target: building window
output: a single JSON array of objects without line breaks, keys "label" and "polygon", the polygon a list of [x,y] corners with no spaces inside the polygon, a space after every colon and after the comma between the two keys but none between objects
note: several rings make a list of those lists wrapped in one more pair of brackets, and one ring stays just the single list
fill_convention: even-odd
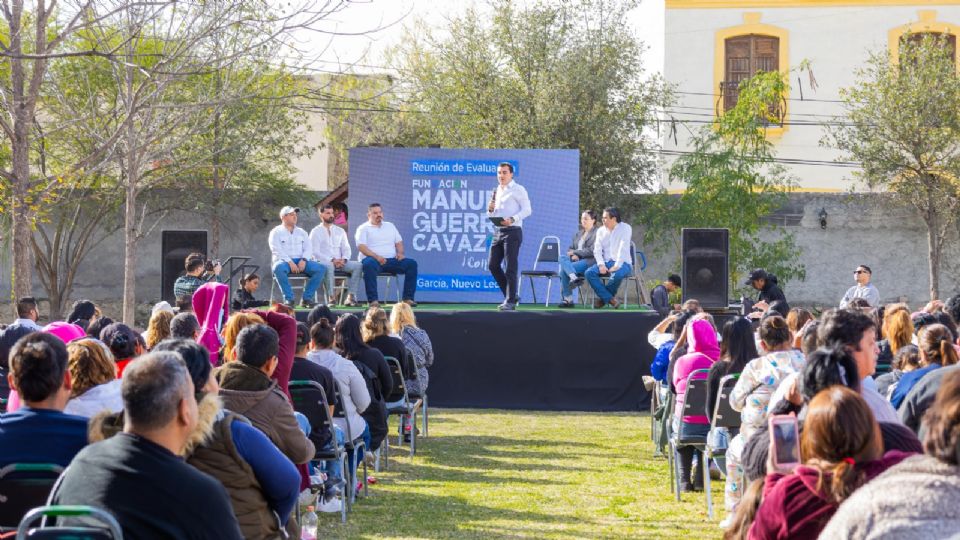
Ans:
[{"label": "building window", "polygon": [[925,37],[931,37],[937,39],[943,39],[946,46],[949,52],[949,56],[956,62],[956,36],[950,33],[936,32],[917,32],[915,33],[905,34],[900,38],[901,50],[903,44],[910,43],[919,46]]},{"label": "building window", "polygon": [[723,98],[723,110],[727,111],[737,104],[739,84],[759,72],[780,71],[779,61],[780,39],[777,37],[754,34],[728,37],[725,41],[725,65],[724,78],[720,88]]}]

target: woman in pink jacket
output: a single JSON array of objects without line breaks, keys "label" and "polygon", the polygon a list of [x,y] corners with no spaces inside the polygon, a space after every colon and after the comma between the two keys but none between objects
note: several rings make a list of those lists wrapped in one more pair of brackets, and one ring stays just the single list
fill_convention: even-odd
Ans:
[{"label": "woman in pink jacket", "polygon": [[[705,436],[709,430],[709,422],[704,414],[678,416],[682,414],[688,376],[696,370],[707,369],[719,358],[720,351],[717,340],[716,330],[708,320],[698,319],[689,323],[686,329],[688,352],[677,360],[673,373],[673,381],[677,394],[673,425],[673,430],[683,436]],[[681,487],[683,491],[691,491],[697,488],[691,481],[691,470],[696,451],[693,446],[683,446],[678,448]],[[702,376],[706,380],[706,372]],[[698,474],[697,481],[701,478]]]}]

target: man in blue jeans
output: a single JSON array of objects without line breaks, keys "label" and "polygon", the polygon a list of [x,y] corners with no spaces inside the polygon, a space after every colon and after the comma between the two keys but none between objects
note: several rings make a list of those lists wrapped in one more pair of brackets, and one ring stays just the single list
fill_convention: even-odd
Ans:
[{"label": "man in blue jeans", "polygon": [[378,203],[371,203],[368,208],[368,221],[357,228],[355,238],[363,269],[363,276],[367,300],[370,305],[378,305],[377,275],[382,271],[393,272],[404,275],[403,302],[413,306],[417,305],[414,299],[416,291],[418,269],[416,261],[405,257],[402,238],[394,225],[383,220],[382,206]]},{"label": "man in blue jeans", "polygon": [[309,278],[303,290],[300,306],[309,308],[314,306],[315,291],[319,288],[327,268],[314,260],[309,236],[305,230],[296,226],[300,209],[285,205],[280,211],[281,224],[271,230],[268,240],[272,256],[272,271],[282,291],[285,304],[294,307],[294,294],[289,281],[289,274],[305,276]]},{"label": "man in blue jeans", "polygon": [[[603,225],[596,234],[594,245],[594,256],[597,263],[585,271],[585,278],[597,295],[594,307],[600,308],[609,303],[615,309],[621,305],[616,295],[622,280],[632,272],[631,253],[632,229],[630,225],[621,222],[620,212],[615,206],[604,209],[602,216]],[[610,278],[605,285],[601,279],[602,275]]]}]

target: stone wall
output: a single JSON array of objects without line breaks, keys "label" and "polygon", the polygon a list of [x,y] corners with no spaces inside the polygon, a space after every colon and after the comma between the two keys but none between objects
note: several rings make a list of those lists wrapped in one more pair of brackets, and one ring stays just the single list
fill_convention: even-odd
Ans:
[{"label": "stone wall", "polygon": [[[894,204],[887,195],[866,193],[850,194],[817,194],[804,193],[791,195],[787,204],[769,218],[796,235],[796,245],[802,250],[801,259],[806,269],[806,280],[787,283],[783,288],[791,304],[818,307],[830,307],[837,304],[845,291],[854,284],[852,272],[858,264],[867,264],[873,271],[873,283],[878,287],[883,301],[906,301],[913,307],[923,306],[929,299],[926,228],[917,213],[910,208]],[[941,298],[960,292],[957,276],[957,232],[952,230],[944,255],[940,279]],[[669,273],[680,270],[680,259],[676,249],[664,255],[655,257],[648,256],[647,280],[662,279]],[[821,229],[819,215],[821,208],[827,211],[827,228]],[[642,246],[642,227],[635,227],[635,236],[638,246]]]}]

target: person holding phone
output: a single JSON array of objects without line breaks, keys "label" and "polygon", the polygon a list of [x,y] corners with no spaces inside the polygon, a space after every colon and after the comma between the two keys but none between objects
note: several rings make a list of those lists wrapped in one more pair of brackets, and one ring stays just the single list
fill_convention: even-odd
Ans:
[{"label": "person holding phone", "polygon": [[770,417],[770,446],[763,500],[758,509],[749,534],[750,539],[816,539],[841,503],[862,485],[910,455],[896,450],[884,454],[880,428],[869,406],[857,392],[842,386],[832,386],[820,392],[809,402],[802,433],[798,432],[796,419],[792,414]]},{"label": "person holding phone", "polygon": [[[532,214],[530,200],[526,189],[513,180],[514,166],[508,162],[501,162],[497,168],[497,176],[498,184],[488,205],[488,215],[491,219],[496,218],[495,231],[489,254],[488,267],[504,296],[504,302],[499,305],[499,311],[514,311],[519,300],[518,296],[519,254],[523,239],[522,226],[524,220]],[[506,259],[505,270],[502,266]]]}]

